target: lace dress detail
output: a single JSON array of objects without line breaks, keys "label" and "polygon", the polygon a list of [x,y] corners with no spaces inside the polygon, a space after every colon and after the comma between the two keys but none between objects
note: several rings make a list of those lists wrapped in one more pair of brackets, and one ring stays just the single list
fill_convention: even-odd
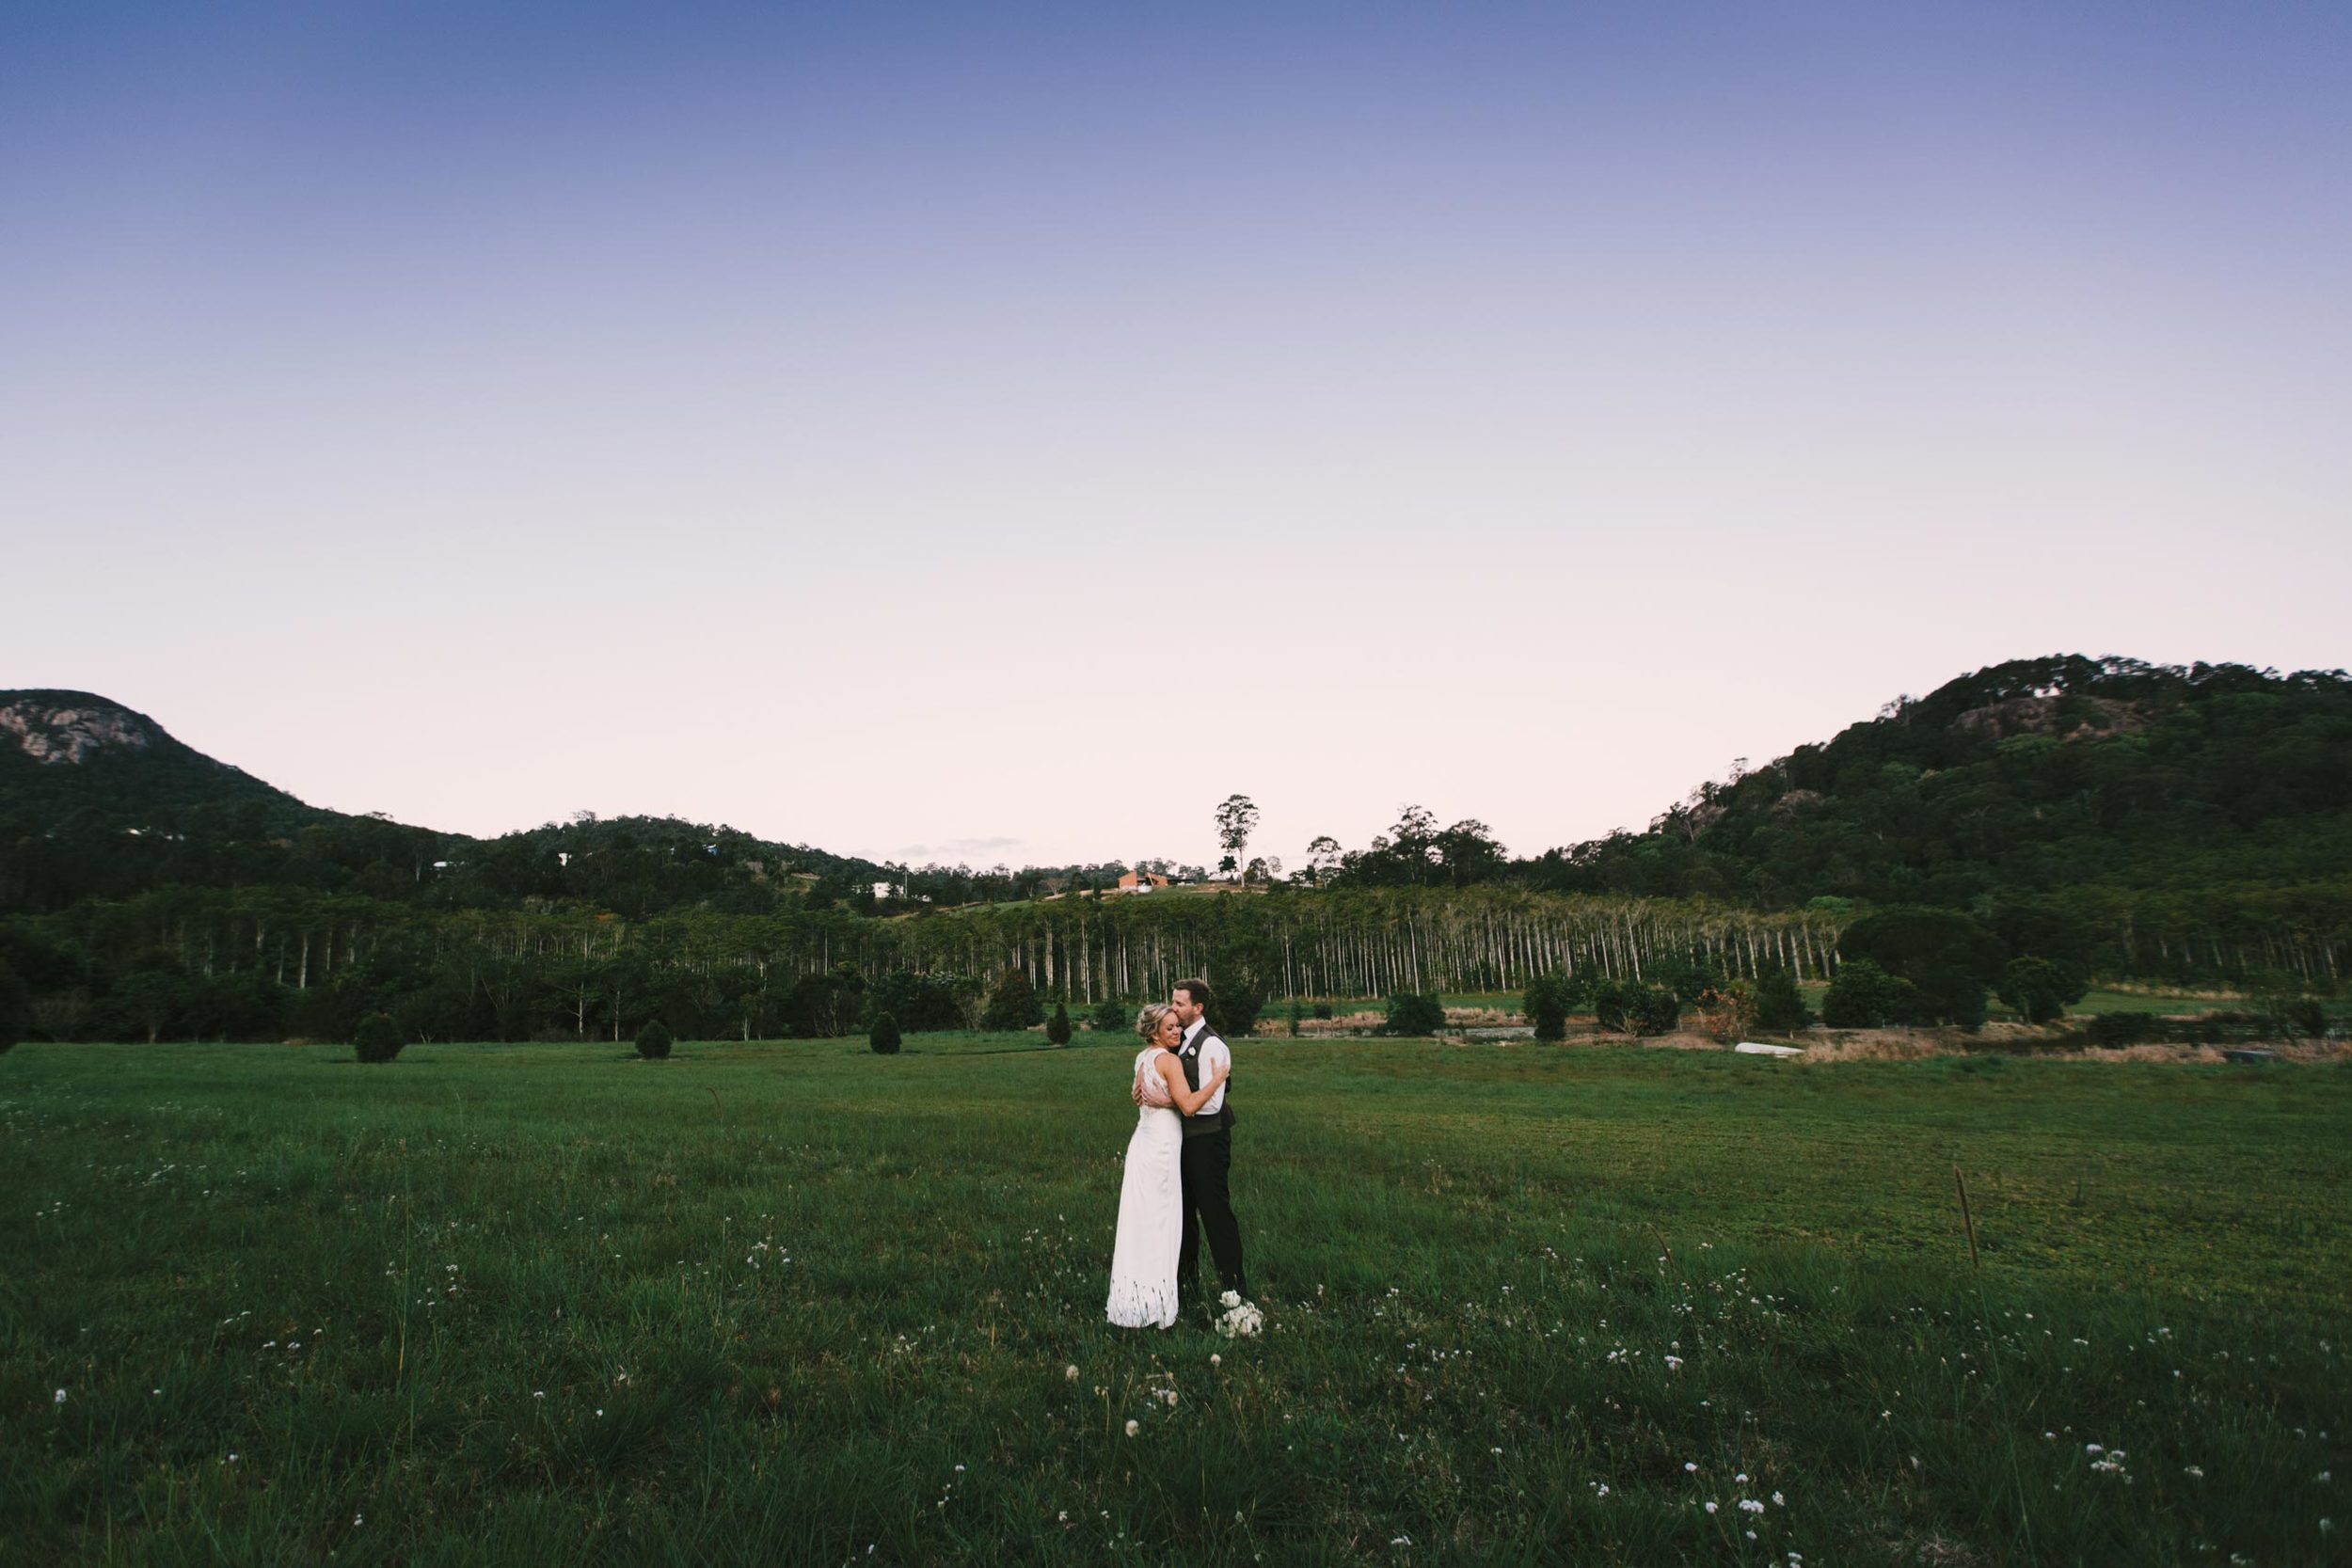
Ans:
[{"label": "lace dress detail", "polygon": [[1167,1083],[1152,1059],[1160,1053],[1156,1046],[1144,1051],[1136,1059],[1134,1071],[1135,1080],[1145,1106],[1173,1109],[1173,1101]]},{"label": "lace dress detail", "polygon": [[1170,1326],[1177,1317],[1176,1275],[1182,1218],[1182,1119],[1152,1060],[1160,1051],[1149,1046],[1135,1060],[1135,1084],[1144,1101],[1125,1158],[1106,1312],[1109,1323],[1124,1327]]}]

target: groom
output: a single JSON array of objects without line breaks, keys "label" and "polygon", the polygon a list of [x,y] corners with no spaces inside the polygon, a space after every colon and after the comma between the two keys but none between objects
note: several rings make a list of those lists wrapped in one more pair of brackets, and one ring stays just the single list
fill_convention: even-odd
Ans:
[{"label": "groom", "polygon": [[[1183,1206],[1177,1271],[1179,1302],[1197,1311],[1202,1305],[1198,1291],[1198,1241],[1203,1229],[1223,1289],[1248,1297],[1239,1229],[1230,1200],[1228,1181],[1234,1115],[1225,1102],[1226,1091],[1222,1085],[1191,1116],[1184,1118],[1181,1166]],[[1178,1055],[1188,1087],[1195,1090],[1221,1066],[1231,1067],[1231,1050],[1207,1023],[1206,1013],[1213,998],[1206,983],[1197,978],[1178,982],[1171,994],[1171,1007],[1184,1033]]]}]

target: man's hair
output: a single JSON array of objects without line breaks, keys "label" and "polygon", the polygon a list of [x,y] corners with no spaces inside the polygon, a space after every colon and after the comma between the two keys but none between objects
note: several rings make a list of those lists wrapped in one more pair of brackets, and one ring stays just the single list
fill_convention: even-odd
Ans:
[{"label": "man's hair", "polygon": [[1212,1005],[1213,997],[1207,983],[1200,978],[1188,978],[1178,982],[1173,989],[1186,992],[1194,1005],[1205,1009]]}]

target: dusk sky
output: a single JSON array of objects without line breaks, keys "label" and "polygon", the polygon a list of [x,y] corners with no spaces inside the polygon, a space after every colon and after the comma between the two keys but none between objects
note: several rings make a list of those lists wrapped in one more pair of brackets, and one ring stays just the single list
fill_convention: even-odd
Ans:
[{"label": "dusk sky", "polygon": [[97,690],[314,804],[487,835],[587,811],[672,814],[878,858],[1050,863],[1154,855],[1212,862],[1214,804],[1242,790],[1264,810],[1255,851],[1293,861],[1317,832],[1359,847],[1407,801],[1486,821],[1516,854],[1634,827],[1741,755],[1758,763],[1984,663],[2060,651],[2305,668],[2352,663],[2352,8],[2336,5],[916,6],[26,3],[0,9],[0,685]]}]

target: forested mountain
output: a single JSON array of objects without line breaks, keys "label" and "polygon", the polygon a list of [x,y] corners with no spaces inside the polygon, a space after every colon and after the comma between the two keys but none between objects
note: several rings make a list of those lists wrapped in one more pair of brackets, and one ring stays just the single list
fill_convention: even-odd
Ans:
[{"label": "forested mountain", "polygon": [[1991,897],[2046,894],[2095,884],[2142,891],[2281,888],[2352,876],[2352,683],[2341,670],[2280,675],[2234,665],[2155,666],[2126,659],[2065,656],[2003,663],[1954,680],[1924,697],[1904,697],[1830,740],[1702,787],[1639,833],[1623,833],[1549,853],[1520,867],[1530,885],[1569,891],[1712,896],[1769,909],[1820,896],[1963,906]]},{"label": "forested mountain", "polygon": [[88,898],[119,899],[163,887],[280,888],[351,894],[439,909],[524,909],[579,902],[636,919],[680,908],[753,914],[837,906],[875,912],[874,884],[883,882],[941,902],[1026,896],[1043,883],[1094,872],[1113,880],[1123,867],[974,871],[967,867],[897,867],[671,817],[598,818],[587,814],[485,840],[317,808],[180,743],[151,718],[93,693],[57,690],[0,690],[0,914],[56,912]]}]

